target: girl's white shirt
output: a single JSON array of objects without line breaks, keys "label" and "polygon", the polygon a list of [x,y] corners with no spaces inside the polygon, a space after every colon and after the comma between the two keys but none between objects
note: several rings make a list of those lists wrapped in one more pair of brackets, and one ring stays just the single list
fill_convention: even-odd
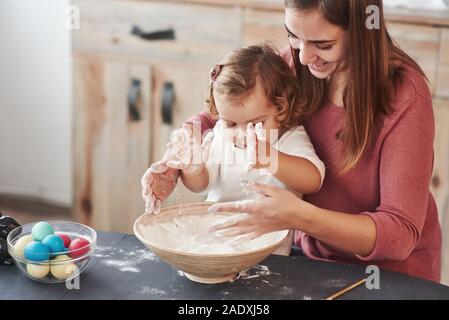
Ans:
[{"label": "girl's white shirt", "polygon": [[[249,195],[240,184],[241,179],[250,180],[279,187],[284,189],[288,189],[283,183],[276,178],[266,169],[254,169],[247,173],[247,154],[246,150],[235,147],[230,135],[223,121],[219,120],[214,128],[214,137],[206,166],[209,174],[209,185],[203,193],[208,195],[206,201],[215,202],[222,202],[243,200],[254,197],[256,195]],[[286,132],[279,139],[271,137],[272,147],[286,154],[303,158],[308,160],[316,166],[321,176],[321,186],[325,176],[325,165],[318,157],[307,133],[303,126],[298,126]],[[297,196],[302,198],[302,194],[295,193]],[[276,165],[276,161],[272,162]]]}]

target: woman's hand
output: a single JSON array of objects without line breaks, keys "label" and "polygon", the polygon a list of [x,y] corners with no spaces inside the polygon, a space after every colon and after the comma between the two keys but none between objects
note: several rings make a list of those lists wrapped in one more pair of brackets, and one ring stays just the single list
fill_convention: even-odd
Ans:
[{"label": "woman's hand", "polygon": [[176,186],[179,175],[179,170],[170,168],[166,165],[169,156],[170,150],[167,150],[162,160],[151,165],[144,174],[142,178],[141,178],[142,194],[145,204],[145,213],[158,213],[163,202],[173,191]]},{"label": "woman's hand", "polygon": [[181,128],[174,131],[171,137],[171,141],[166,145],[170,151],[169,160],[166,165],[170,168],[181,170],[185,175],[194,176],[198,174],[203,170],[208,159],[211,145],[214,136],[213,131],[207,134],[203,142],[201,142],[201,134],[198,132],[194,132],[192,125],[184,124]]},{"label": "woman's hand", "polygon": [[239,240],[250,240],[267,233],[280,230],[297,229],[301,222],[301,212],[306,212],[310,205],[291,192],[277,187],[253,182],[241,182],[244,187],[261,195],[260,199],[252,200],[246,200],[228,203],[216,204],[209,208],[209,212],[213,213],[218,212],[227,212],[240,213],[242,214],[229,217],[212,226],[209,230],[211,232],[217,232],[217,235],[229,237],[234,236],[240,236]]}]

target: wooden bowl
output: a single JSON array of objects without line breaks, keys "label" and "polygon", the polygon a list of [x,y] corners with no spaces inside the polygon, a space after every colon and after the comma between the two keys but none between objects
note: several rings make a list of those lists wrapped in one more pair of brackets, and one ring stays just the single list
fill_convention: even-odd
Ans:
[{"label": "wooden bowl", "polygon": [[[288,236],[288,230],[276,232],[272,242],[263,247],[256,250],[246,251],[241,251],[233,253],[193,253],[183,252],[168,248],[162,243],[150,235],[143,232],[143,229],[150,224],[171,222],[176,218],[181,216],[196,215],[204,215],[209,214],[208,209],[211,204],[205,202],[195,203],[171,206],[163,209],[158,215],[148,214],[143,215],[137,219],[134,225],[134,232],[137,238],[164,261],[185,273],[186,277],[194,281],[202,283],[219,283],[228,281],[233,279],[237,276],[239,272],[247,269],[257,264],[266,258],[278,248]],[[231,215],[229,212],[224,214]]]}]

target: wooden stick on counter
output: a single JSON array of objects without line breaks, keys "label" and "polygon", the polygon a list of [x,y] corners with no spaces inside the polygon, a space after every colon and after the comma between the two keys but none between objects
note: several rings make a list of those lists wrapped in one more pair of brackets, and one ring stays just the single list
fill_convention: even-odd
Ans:
[{"label": "wooden stick on counter", "polygon": [[363,284],[368,280],[365,278],[342,290],[338,292],[333,295],[326,298],[325,300],[334,300],[347,292]]}]

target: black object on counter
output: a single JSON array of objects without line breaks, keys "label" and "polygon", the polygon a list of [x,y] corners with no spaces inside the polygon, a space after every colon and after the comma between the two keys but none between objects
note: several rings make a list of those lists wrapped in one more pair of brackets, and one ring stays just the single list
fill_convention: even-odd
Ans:
[{"label": "black object on counter", "polygon": [[0,265],[5,265],[10,266],[14,264],[14,262],[11,256],[9,255],[7,247],[7,241],[3,239],[0,239]]},{"label": "black object on counter", "polygon": [[10,232],[20,226],[18,222],[12,218],[7,216],[3,216],[0,211],[0,265],[13,265],[13,260],[8,252],[7,243],[7,237]]}]

